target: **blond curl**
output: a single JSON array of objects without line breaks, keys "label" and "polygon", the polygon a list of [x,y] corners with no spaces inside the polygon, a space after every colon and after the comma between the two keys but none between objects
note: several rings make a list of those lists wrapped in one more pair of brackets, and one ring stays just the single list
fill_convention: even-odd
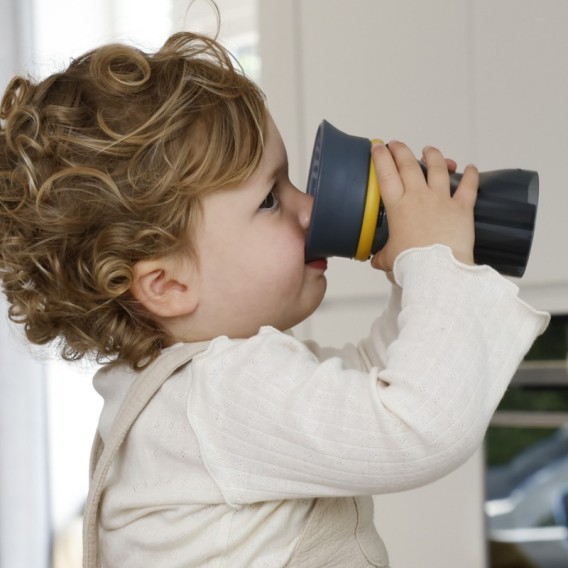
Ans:
[{"label": "blond curl", "polygon": [[0,105],[0,275],[9,305],[9,318],[23,325],[28,339],[37,345],[58,341],[63,358],[72,360],[91,355],[99,361],[123,361],[138,369],[154,359],[170,338],[130,294],[134,265],[139,261],[183,251],[195,257],[191,230],[198,216],[200,200],[206,193],[241,184],[256,168],[262,155],[266,114],[263,94],[234,63],[230,55],[216,40],[190,32],[173,35],[157,53],[149,54],[125,45],[109,45],[94,50],[73,61],[68,68],[37,83],[20,76],[10,82]]}]

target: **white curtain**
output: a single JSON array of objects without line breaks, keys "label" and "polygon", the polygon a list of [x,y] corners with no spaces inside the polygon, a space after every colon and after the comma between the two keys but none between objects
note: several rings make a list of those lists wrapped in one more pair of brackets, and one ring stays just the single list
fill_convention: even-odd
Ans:
[{"label": "white curtain", "polygon": [[[46,417],[46,389],[43,365],[32,357],[12,326],[8,324],[6,315],[7,307],[3,295],[0,301],[0,568],[47,568],[49,564],[50,530]],[[0,89],[2,93],[10,77],[23,70],[31,52],[31,33],[30,0],[0,0]]]}]

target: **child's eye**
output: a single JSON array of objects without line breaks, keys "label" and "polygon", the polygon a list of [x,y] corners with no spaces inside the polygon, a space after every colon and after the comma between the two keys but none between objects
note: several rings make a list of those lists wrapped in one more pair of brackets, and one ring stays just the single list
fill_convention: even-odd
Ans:
[{"label": "child's eye", "polygon": [[260,203],[259,209],[264,210],[270,210],[278,208],[279,203],[274,189],[272,189],[267,195],[261,204]]}]

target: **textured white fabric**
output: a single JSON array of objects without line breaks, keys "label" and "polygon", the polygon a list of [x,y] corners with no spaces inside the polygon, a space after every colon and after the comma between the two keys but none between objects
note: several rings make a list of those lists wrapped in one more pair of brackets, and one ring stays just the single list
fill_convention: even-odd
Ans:
[{"label": "textured white fabric", "polygon": [[[405,251],[395,262],[393,291],[387,309],[376,321],[368,338],[343,350],[324,349],[268,327],[246,341],[218,337],[191,364],[172,375],[138,419],[110,471],[102,508],[100,532],[103,564],[107,568],[220,566],[249,567],[284,567],[294,550],[316,498],[366,495],[403,490],[431,482],[458,467],[479,447],[490,419],[512,375],[536,336],[545,329],[549,318],[518,299],[516,286],[487,267],[468,267],[457,262],[445,246]],[[94,385],[106,401],[98,428],[104,440],[126,390],[137,375],[125,368],[112,368],[98,373]]]}]

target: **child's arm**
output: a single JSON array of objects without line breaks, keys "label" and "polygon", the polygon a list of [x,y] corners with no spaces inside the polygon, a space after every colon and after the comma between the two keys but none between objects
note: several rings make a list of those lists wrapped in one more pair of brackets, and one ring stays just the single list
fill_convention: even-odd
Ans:
[{"label": "child's arm", "polygon": [[375,266],[392,271],[399,288],[389,318],[390,332],[381,329],[362,345],[371,366],[366,370],[336,357],[320,362],[300,341],[271,329],[263,329],[259,335],[238,344],[222,338],[214,342],[209,352],[195,359],[187,415],[199,441],[203,460],[230,504],[288,498],[369,494],[408,489],[433,481],[458,467],[480,446],[490,419],[513,374],[535,337],[545,329],[549,316],[530,307],[517,297],[518,288],[489,267],[473,267],[473,207],[477,182],[476,169],[468,168],[454,199],[450,197],[446,165],[437,150],[424,151],[430,174],[427,182],[405,146],[398,144],[373,149],[383,194],[393,228],[387,246],[372,260]]},{"label": "child's arm", "polygon": [[[455,172],[457,166],[453,160],[445,159],[439,151],[430,147],[425,148],[422,158],[428,169],[428,176],[426,180],[416,159],[407,147],[399,142],[391,142],[388,147],[380,143],[374,144],[372,151],[382,196],[389,219],[389,239],[385,247],[374,256],[371,262],[373,266],[391,272],[394,261],[400,252],[410,248],[426,246],[436,243],[450,246],[456,258],[460,258],[469,264],[473,264],[473,245],[474,241],[473,212],[478,184],[478,175],[475,166],[468,166],[454,198],[450,195],[449,173]],[[398,316],[400,311],[401,291],[393,276],[389,274],[393,287],[385,310],[373,324],[370,337],[360,342],[358,346],[348,344],[341,349],[323,348],[312,342],[305,342],[321,360],[339,355],[350,368],[365,370],[376,367],[380,370],[386,366],[386,350],[399,333]]]},{"label": "child's arm", "polygon": [[330,347],[323,347],[314,341],[310,340],[305,341],[306,346],[313,352],[320,361],[339,356],[347,368],[357,369],[363,371],[369,371],[374,367],[380,370],[384,369],[386,365],[387,351],[390,344],[395,340],[399,333],[398,318],[401,307],[401,297],[402,291],[399,285],[394,281],[394,276],[391,272],[389,279],[392,284],[391,292],[384,310],[375,320],[372,325],[370,335],[356,345],[349,343],[340,348]]},{"label": "child's arm", "polygon": [[338,357],[319,362],[302,343],[273,329],[264,329],[259,335],[238,344],[226,339],[215,340],[209,352],[195,358],[187,415],[199,441],[202,458],[229,503],[235,504],[283,498],[371,494],[403,490],[429,483],[455,469],[479,447],[491,417],[516,368],[537,334],[542,332],[548,320],[547,315],[534,310],[518,299],[516,287],[488,267],[474,267],[458,263],[445,245],[410,250],[398,256],[393,273],[402,286],[402,307],[399,318],[400,333],[386,351],[386,367],[365,372],[346,368]]}]

